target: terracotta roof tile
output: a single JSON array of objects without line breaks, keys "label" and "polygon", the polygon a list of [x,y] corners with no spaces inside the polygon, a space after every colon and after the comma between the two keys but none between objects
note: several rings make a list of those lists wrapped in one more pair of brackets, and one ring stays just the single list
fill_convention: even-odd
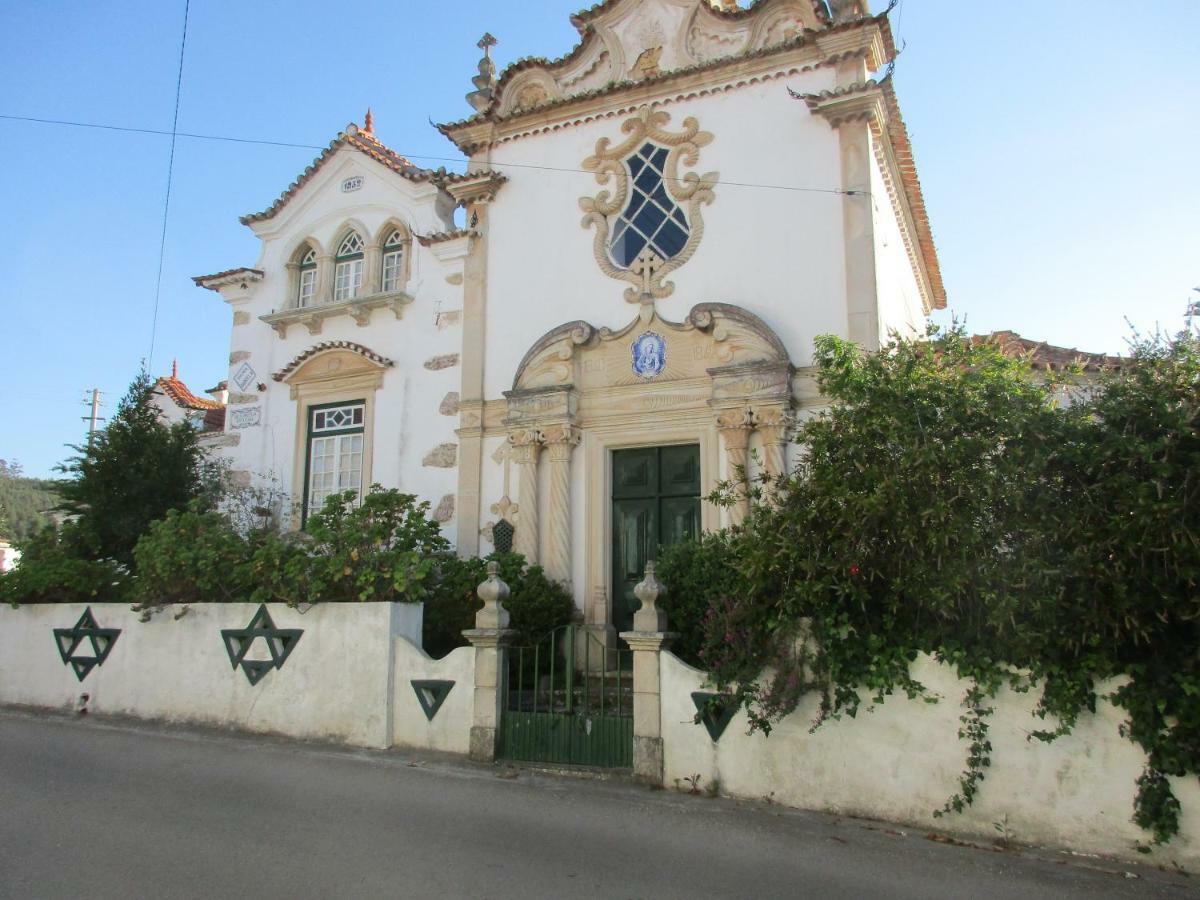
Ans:
[{"label": "terracotta roof tile", "polygon": [[1121,357],[1085,352],[1072,348],[1066,348],[1028,339],[1011,330],[1002,330],[986,335],[973,335],[970,340],[975,344],[990,344],[995,346],[1006,356],[1011,358],[1026,357],[1034,369],[1047,370],[1058,370],[1077,365],[1087,372],[1120,369],[1127,361]]},{"label": "terracotta roof tile", "polygon": [[160,390],[179,407],[192,410],[214,410],[224,408],[219,402],[208,398],[201,398],[193,394],[181,380],[177,377],[177,373],[173,372],[172,376],[160,377],[155,383],[155,388]]},{"label": "terracotta roof tile", "polygon": [[394,362],[358,343],[342,340],[335,340],[322,342],[312,346],[291,360],[283,369],[272,375],[273,380],[282,381],[305,362],[321,352],[338,349],[353,352],[384,367],[392,367]]},{"label": "terracotta roof tile", "polygon": [[217,432],[224,431],[226,416],[226,407],[222,406],[217,408],[206,411],[203,420],[203,432]]},{"label": "terracotta roof tile", "polygon": [[352,123],[330,143],[326,149],[292,183],[269,208],[263,211],[242,216],[239,222],[247,224],[272,218],[283,208],[296,192],[308,182],[334,153],[345,147],[358,150],[406,179],[418,183],[430,182],[437,175],[434,171],[417,166],[399,154],[384,145],[370,132],[365,131]]}]

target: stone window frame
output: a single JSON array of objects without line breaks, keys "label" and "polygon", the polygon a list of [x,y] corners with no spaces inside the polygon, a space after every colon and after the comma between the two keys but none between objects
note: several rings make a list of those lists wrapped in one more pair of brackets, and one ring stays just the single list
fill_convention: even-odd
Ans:
[{"label": "stone window frame", "polygon": [[[322,303],[321,294],[327,257],[321,242],[312,236],[307,236],[299,241],[289,256],[285,268],[287,272],[287,301],[285,305],[286,310],[312,309]],[[301,303],[301,276],[302,271],[314,271],[313,291],[307,298],[307,303]],[[311,267],[304,262],[309,253],[313,253],[313,261]]]},{"label": "stone window frame", "polygon": [[[291,399],[295,401],[292,484],[293,488],[293,501],[298,512],[295,523],[300,528],[306,516],[309,421],[314,408],[331,405],[363,403],[363,453],[361,483],[364,493],[372,483],[375,423],[377,395],[388,367],[367,359],[369,366],[364,368],[362,355],[343,348],[332,348],[314,356],[282,380],[289,385]],[[355,370],[341,375],[341,366],[350,363]],[[335,360],[341,363],[337,366],[329,364]],[[314,368],[316,361],[325,361]]]}]

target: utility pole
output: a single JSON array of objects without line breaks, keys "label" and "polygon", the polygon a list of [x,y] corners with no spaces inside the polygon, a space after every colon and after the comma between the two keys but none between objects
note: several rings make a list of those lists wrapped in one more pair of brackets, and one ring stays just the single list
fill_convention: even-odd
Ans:
[{"label": "utility pole", "polygon": [[91,389],[91,396],[90,401],[86,399],[82,402],[86,406],[90,404],[90,415],[81,417],[83,421],[89,422],[88,443],[89,448],[92,446],[97,429],[98,422],[105,421],[105,418],[98,415],[100,406],[100,397],[102,393],[99,389]]}]

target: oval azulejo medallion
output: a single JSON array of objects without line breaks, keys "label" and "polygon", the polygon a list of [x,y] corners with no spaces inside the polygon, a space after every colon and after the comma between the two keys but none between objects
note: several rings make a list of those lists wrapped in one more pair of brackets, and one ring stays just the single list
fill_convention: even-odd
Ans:
[{"label": "oval azulejo medallion", "polygon": [[666,349],[665,341],[661,335],[651,331],[647,331],[638,337],[631,346],[632,360],[632,366],[634,373],[645,379],[653,379],[664,370]]}]

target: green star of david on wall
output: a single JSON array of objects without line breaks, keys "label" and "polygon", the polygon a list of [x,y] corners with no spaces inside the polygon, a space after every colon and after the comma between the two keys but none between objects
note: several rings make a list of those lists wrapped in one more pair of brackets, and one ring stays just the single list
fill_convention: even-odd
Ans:
[{"label": "green star of david on wall", "polygon": [[[261,605],[247,627],[243,629],[222,629],[221,634],[232,665],[235,670],[240,666],[251,686],[255,685],[273,669],[281,669],[303,633],[302,629],[280,629],[276,627],[265,605]],[[257,660],[246,658],[256,640],[262,638],[270,655],[270,660]]]},{"label": "green star of david on wall", "polygon": [[[64,664],[68,664],[73,668],[78,680],[82,682],[94,667],[102,665],[109,655],[120,633],[120,629],[99,628],[89,606],[72,629],[54,628],[53,632],[57,647]],[[82,655],[78,652],[86,646],[90,648],[91,655]]]}]

